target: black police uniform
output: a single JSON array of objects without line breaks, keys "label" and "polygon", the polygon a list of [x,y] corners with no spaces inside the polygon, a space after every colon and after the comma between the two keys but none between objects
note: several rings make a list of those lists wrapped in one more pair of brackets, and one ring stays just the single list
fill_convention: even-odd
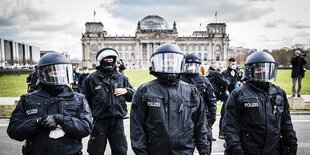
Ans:
[{"label": "black police uniform", "polygon": [[131,146],[136,155],[153,155],[168,154],[172,155],[187,154],[193,154],[196,145],[200,154],[207,154],[209,149],[209,144],[207,138],[206,118],[202,99],[199,94],[198,90],[194,86],[181,81],[174,85],[169,85],[157,79],[140,86],[134,95],[131,109],[130,120]]},{"label": "black police uniform", "polygon": [[224,117],[223,128],[227,149],[229,153],[235,152],[235,154],[241,154],[250,155],[279,155],[281,149],[280,138],[284,146],[291,147],[297,147],[297,139],[292,125],[286,93],[281,88],[269,83],[269,88],[267,92],[265,92],[249,82],[248,82],[234,91],[229,97],[226,104],[226,112]]},{"label": "black police uniform", "polygon": [[[126,154],[127,150],[127,143],[124,132],[123,119],[127,113],[127,108],[126,101],[130,102],[132,100],[132,96],[134,92],[133,88],[129,82],[127,77],[118,72],[114,72],[112,76],[108,78],[99,70],[95,72],[90,74],[85,80],[83,86],[83,95],[84,93],[89,104],[92,112],[94,128],[91,134],[88,146],[88,150],[89,154],[100,155],[104,153],[106,144],[108,138],[112,150],[112,154],[118,154],[116,155]],[[126,88],[128,92],[125,95],[117,96],[114,95],[114,88]]]},{"label": "black police uniform", "polygon": [[182,74],[180,80],[181,80],[187,83],[193,84],[200,92],[205,104],[204,103],[206,110],[206,114],[209,126],[212,127],[212,126],[216,120],[216,109],[217,111],[216,99],[213,88],[209,80],[205,77],[201,76],[198,74],[189,75],[187,74]]},{"label": "black police uniform", "polygon": [[[208,140],[210,144],[210,149],[213,149],[212,148],[212,127],[216,119],[216,111],[217,107],[216,102],[216,98],[211,84],[207,78],[198,74],[182,74],[180,80],[181,80],[187,83],[193,84],[199,91],[203,99],[206,113],[206,117],[208,122]],[[211,150],[210,151],[211,154]]]},{"label": "black police uniform", "polygon": [[[23,149],[23,154],[30,155],[77,155],[82,153],[82,138],[88,136],[92,130],[91,113],[84,95],[79,94],[72,92],[70,88],[65,88],[63,92],[54,97],[52,97],[46,92],[40,89],[22,96],[14,111],[13,111],[7,131],[8,135],[13,139],[20,141],[26,140],[26,145]],[[49,138],[50,130],[39,128],[37,122],[37,118],[53,114],[60,114],[64,115],[64,121],[60,125],[65,134],[63,137],[57,139]]]}]

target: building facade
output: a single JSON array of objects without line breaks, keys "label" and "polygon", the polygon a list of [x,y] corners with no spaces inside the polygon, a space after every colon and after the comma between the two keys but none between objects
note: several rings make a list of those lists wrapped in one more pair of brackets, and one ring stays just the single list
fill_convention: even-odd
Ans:
[{"label": "building facade", "polygon": [[158,46],[164,43],[172,43],[178,45],[184,54],[195,53],[201,60],[205,64],[210,64],[210,61],[219,61],[222,65],[226,65],[228,57],[229,37],[226,32],[226,23],[212,23],[208,24],[205,31],[194,31],[191,36],[178,36],[176,22],[173,23],[173,28],[171,29],[168,24],[163,18],[156,15],[150,15],[145,17],[140,21],[138,21],[135,36],[112,36],[108,34],[101,22],[87,22],[85,25],[85,33],[82,33],[82,50],[83,56],[82,60],[83,64],[94,68],[96,65],[96,54],[99,49],[109,47],[116,49],[119,53],[119,57],[124,61],[128,69],[147,69],[150,65],[150,57]]},{"label": "building facade", "polygon": [[40,58],[40,49],[37,47],[22,43],[19,43],[14,41],[1,38],[0,39],[0,67],[4,68],[13,66],[16,67],[27,66],[31,66],[37,63]]}]

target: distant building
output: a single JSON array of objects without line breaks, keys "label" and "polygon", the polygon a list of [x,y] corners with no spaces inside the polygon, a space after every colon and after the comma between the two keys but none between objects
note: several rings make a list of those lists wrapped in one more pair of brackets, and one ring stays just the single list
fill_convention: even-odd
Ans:
[{"label": "distant building", "polygon": [[13,66],[17,67],[24,66],[30,66],[37,63],[40,57],[40,48],[23,43],[19,43],[12,40],[8,40],[6,39],[0,38],[0,67],[6,67]]},{"label": "distant building", "polygon": [[201,59],[204,64],[206,64],[213,60],[216,60],[225,65],[227,62],[228,57],[229,37],[226,32],[226,23],[212,23],[208,24],[205,31],[194,31],[191,36],[187,36],[179,37],[177,29],[176,22],[173,23],[173,27],[172,30],[163,18],[156,15],[150,15],[137,22],[137,28],[135,36],[112,36],[108,34],[101,22],[86,22],[85,27],[86,28],[85,33],[82,33],[82,52],[83,56],[82,59],[83,65],[87,65],[89,67],[96,67],[96,54],[99,49],[106,47],[110,47],[115,49],[119,52],[119,56],[127,66],[128,69],[147,69],[150,65],[150,57],[158,46],[164,43],[174,43],[180,47],[184,54],[194,53]]}]

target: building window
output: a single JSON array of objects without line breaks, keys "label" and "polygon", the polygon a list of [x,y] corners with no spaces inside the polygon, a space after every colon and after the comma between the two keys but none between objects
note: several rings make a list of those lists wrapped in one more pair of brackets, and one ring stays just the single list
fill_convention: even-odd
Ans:
[{"label": "building window", "polygon": [[220,61],[221,56],[220,53],[216,53],[218,54],[215,54],[215,59],[216,61]]},{"label": "building window", "polygon": [[216,51],[220,51],[221,50],[221,46],[220,45],[216,45]]},{"label": "building window", "polygon": [[128,51],[128,45],[125,45],[125,51]]},{"label": "building window", "polygon": [[200,50],[201,52],[201,45],[197,45],[198,47],[197,46],[199,52]]},{"label": "building window", "polygon": [[123,54],[121,53],[119,53],[119,58],[122,59],[123,59]]},{"label": "building window", "polygon": [[128,61],[129,59],[129,55],[126,51],[125,56],[125,61]]},{"label": "building window", "polygon": [[207,55],[208,57],[207,53],[204,53],[204,59],[202,60],[207,61],[208,60]]},{"label": "building window", "polygon": [[121,51],[122,51],[122,45],[118,45],[118,50]]},{"label": "building window", "polygon": [[195,51],[195,46],[193,45],[191,45],[191,51]]},{"label": "building window", "polygon": [[199,52],[197,56],[199,60],[202,60],[201,56],[201,52],[200,54]]},{"label": "building window", "polygon": [[208,46],[206,44],[204,47],[204,51],[208,51]]},{"label": "building window", "polygon": [[131,53],[131,60],[134,61],[135,61],[135,54],[133,53]]},{"label": "building window", "polygon": [[132,45],[131,47],[131,51],[135,51],[135,45]]},{"label": "building window", "polygon": [[96,61],[96,55],[91,55],[90,60],[92,61]]}]

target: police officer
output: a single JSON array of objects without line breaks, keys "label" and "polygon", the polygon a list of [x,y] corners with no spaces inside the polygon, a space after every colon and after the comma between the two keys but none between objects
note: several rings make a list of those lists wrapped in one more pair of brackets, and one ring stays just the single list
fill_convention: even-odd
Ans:
[{"label": "police officer", "polygon": [[24,155],[78,155],[82,154],[82,144],[81,142],[82,138],[88,136],[92,130],[91,113],[87,101],[83,95],[75,93],[66,85],[72,82],[72,66],[67,58],[55,52],[45,54],[38,62],[39,81],[40,89],[28,94],[22,95],[20,100],[12,114],[7,131],[8,135],[13,139],[20,141],[26,140],[26,144],[24,145],[22,150]]},{"label": "police officer", "polygon": [[273,57],[269,53],[263,52],[255,52],[247,57],[245,64],[245,73],[246,83],[232,92],[227,101],[226,108],[226,112],[224,117],[223,130],[225,136],[226,148],[226,153],[234,155],[269,155],[273,154],[276,155],[283,154],[296,155],[297,149],[297,139],[291,120],[289,108],[286,93],[280,88],[268,82],[276,77],[277,65]]},{"label": "police officer", "polygon": [[210,144],[210,152],[209,150],[210,154],[212,150],[212,139],[213,141],[212,134],[212,127],[216,119],[216,111],[217,107],[216,102],[216,98],[211,84],[207,78],[199,75],[199,71],[201,62],[200,61],[198,57],[194,54],[187,54],[185,57],[185,67],[184,72],[181,76],[181,80],[187,83],[193,84],[199,91],[203,99],[206,112],[206,116],[208,124],[208,140]]},{"label": "police officer", "polygon": [[166,155],[193,154],[195,146],[201,155],[209,154],[208,151],[209,144],[207,139],[206,116],[202,99],[199,94],[199,92],[195,86],[188,84],[180,80],[180,75],[182,72],[184,65],[184,56],[178,46],[168,43],[166,43],[158,47],[151,57],[151,64],[150,73],[158,78],[140,86],[134,95],[131,108],[130,121],[131,146],[136,155],[157,155],[161,154]]},{"label": "police officer", "polygon": [[219,65],[217,61],[212,61],[211,64],[210,68],[209,66],[207,77],[211,83],[214,90],[215,96],[216,94],[216,99],[217,101],[220,100],[224,103],[222,105],[221,112],[220,110],[221,115],[219,123],[219,137],[220,139],[224,139],[224,136],[222,130],[222,124],[223,118],[225,111],[223,107],[225,107],[226,101],[229,95],[229,92],[227,91],[227,87],[230,83],[229,82],[220,72]]},{"label": "police officer", "polygon": [[127,113],[127,108],[126,101],[131,101],[134,90],[129,82],[127,77],[117,71],[116,64],[117,59],[118,55],[117,51],[111,48],[103,48],[97,52],[97,56],[96,56],[99,66],[95,68],[98,70],[88,76],[85,80],[82,87],[82,93],[85,94],[86,98],[88,101],[92,112],[94,128],[91,134],[87,150],[90,155],[102,155],[104,154],[107,142],[107,139],[109,139],[109,143],[111,147],[112,155],[127,155],[127,144],[126,137],[124,131],[123,119]]}]

